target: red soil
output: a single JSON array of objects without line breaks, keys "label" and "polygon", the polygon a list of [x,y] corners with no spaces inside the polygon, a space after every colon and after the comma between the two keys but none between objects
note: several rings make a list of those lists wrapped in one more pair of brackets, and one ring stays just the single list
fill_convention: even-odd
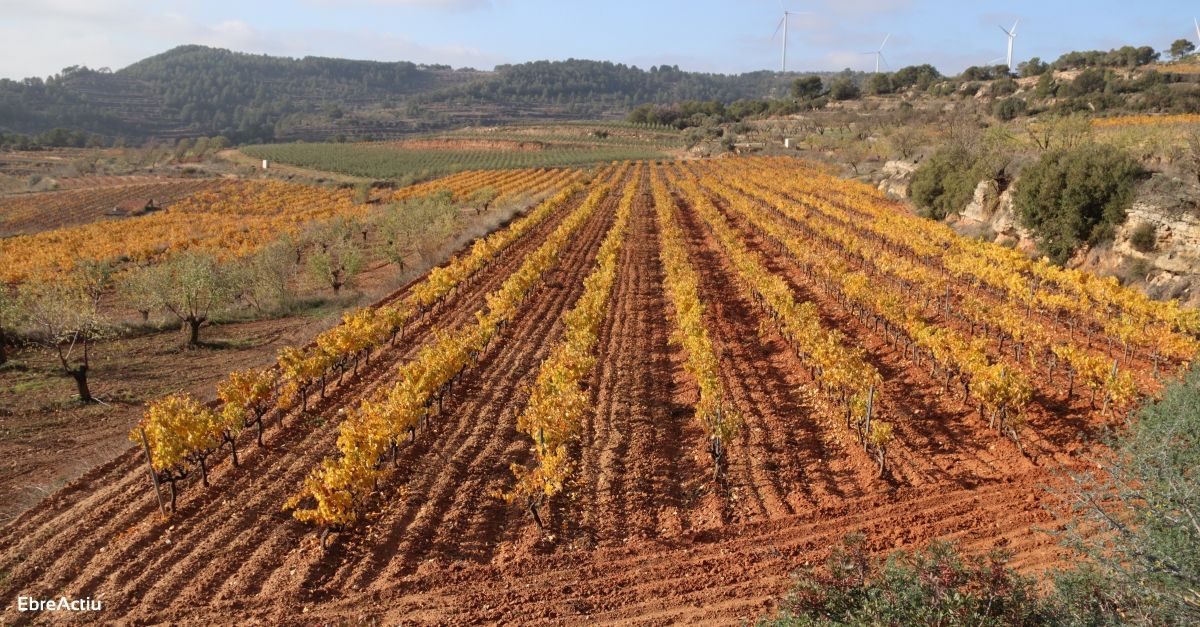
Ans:
[{"label": "red soil", "polygon": [[[221,460],[207,490],[189,479],[173,517],[160,519],[139,450],[130,450],[55,493],[0,531],[0,590],[6,623],[36,620],[135,623],[521,622],[732,622],[759,617],[786,588],[790,571],[817,563],[848,532],[862,532],[879,552],[949,536],[970,550],[1009,549],[1021,571],[1041,570],[1064,559],[1053,538],[1037,530],[1057,524],[1043,506],[1045,485],[1084,448],[1061,434],[1033,441],[1029,458],[997,434],[932,378],[843,311],[782,257],[771,262],[802,298],[815,301],[827,324],[841,329],[868,349],[887,382],[881,392],[887,419],[897,425],[893,472],[881,480],[874,462],[826,418],[804,366],[738,288],[734,270],[702,223],[681,200],[675,214],[685,232],[729,396],[746,421],[729,451],[726,480],[713,483],[703,436],[689,409],[697,390],[682,370],[683,354],[669,342],[671,326],[658,255],[658,230],[648,194],[637,197],[610,310],[600,333],[598,363],[588,385],[595,407],[575,452],[579,470],[569,491],[554,501],[547,530],[540,532],[525,512],[490,495],[513,482],[508,464],[528,462],[529,444],[514,426],[539,364],[563,332],[560,317],[575,301],[614,213],[619,193],[613,193],[566,247],[556,268],[448,397],[447,405],[400,455],[400,463],[369,503],[365,522],[321,551],[314,531],[279,510],[309,471],[334,450],[340,411],[393,377],[394,367],[431,337],[433,329],[464,323],[565,212],[537,228],[448,301],[302,415],[269,416],[265,450],[244,442],[241,468]],[[14,610],[18,595],[98,598],[106,608],[98,615],[21,615]],[[767,245],[746,231],[747,242],[767,253]]]}]

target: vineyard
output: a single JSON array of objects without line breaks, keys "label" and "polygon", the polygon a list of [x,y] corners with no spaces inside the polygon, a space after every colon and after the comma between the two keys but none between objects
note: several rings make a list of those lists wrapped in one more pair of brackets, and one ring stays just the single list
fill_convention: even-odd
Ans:
[{"label": "vineyard", "polygon": [[[367,218],[372,207],[355,201],[353,190],[316,187],[269,180],[253,181],[194,181],[84,190],[19,196],[5,202],[6,225],[53,220],[82,223],[0,240],[0,257],[10,260],[0,272],[0,282],[38,281],[61,275],[83,261],[119,260],[140,265],[156,262],[185,250],[210,252],[222,258],[240,258],[283,236],[296,236],[307,225],[337,218]],[[551,192],[578,175],[577,171],[532,169],[505,176],[490,171],[470,171],[431,183],[386,193],[378,201],[390,203],[449,190],[460,201],[487,186],[500,201],[522,195],[533,197]],[[104,220],[96,220],[123,198],[152,199],[167,206],[160,210],[123,219],[119,230]]]},{"label": "vineyard", "polygon": [[53,229],[86,224],[125,213],[124,207],[131,202],[144,206],[152,201],[155,207],[161,209],[189,195],[219,185],[218,181],[210,179],[153,181],[105,185],[98,181],[91,181],[77,189],[41,193],[0,196],[0,238],[20,234],[30,234]]},{"label": "vineyard", "polygon": [[[0,594],[101,598],[107,621],[199,624],[250,621],[464,622],[753,620],[785,589],[791,569],[820,560],[846,532],[861,532],[877,552],[949,536],[973,551],[1003,546],[1021,571],[1038,571],[1069,559],[1045,530],[1060,524],[1044,506],[1044,486],[1087,466],[1094,440],[1197,355],[1200,317],[1172,302],[1156,302],[1116,283],[957,235],[943,224],[917,217],[872,188],[796,159],[759,157],[677,162],[619,161],[594,170],[473,170],[386,193],[387,203],[442,192],[468,200],[483,190],[535,199],[530,209],[384,300],[352,312],[308,344],[283,349],[271,367],[235,371],[202,398],[179,392],[154,400],[129,434],[131,448],[0,528]],[[287,225],[368,211],[342,192],[267,182],[238,182],[196,192],[153,215],[127,219],[100,251],[86,226],[0,241],[7,281],[61,272],[80,254],[151,259],[173,248],[198,247],[240,254]],[[322,146],[329,159],[348,158],[365,147]]]},{"label": "vineyard", "polygon": [[1174,125],[1195,124],[1200,123],[1200,115],[1194,114],[1176,114],[1172,115],[1131,115],[1091,119],[1091,123],[1094,127],[1101,128],[1123,127],[1130,126],[1155,126]]},{"label": "vineyard", "polygon": [[426,147],[407,147],[402,143],[379,142],[338,144],[300,143],[256,145],[241,148],[242,152],[255,158],[320,170],[383,179],[418,181],[468,170],[581,166],[630,159],[663,159],[667,151],[658,145],[640,145],[614,139],[601,141],[558,141],[546,144],[537,150],[458,149],[430,150]]}]

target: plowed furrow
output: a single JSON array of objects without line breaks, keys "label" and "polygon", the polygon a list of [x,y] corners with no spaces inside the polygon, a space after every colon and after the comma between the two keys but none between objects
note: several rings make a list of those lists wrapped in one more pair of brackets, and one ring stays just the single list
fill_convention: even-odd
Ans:
[{"label": "plowed furrow", "polygon": [[1008,439],[995,436],[959,399],[957,387],[944,393],[942,384],[928,376],[928,372],[903,359],[876,330],[865,325],[842,308],[786,254],[774,254],[779,251],[721,199],[713,194],[713,200],[751,248],[760,252],[771,270],[785,278],[799,299],[815,303],[824,322],[839,329],[867,350],[868,361],[883,375],[884,384],[880,396],[881,418],[893,423],[897,436],[892,446],[893,475],[911,484],[945,480],[952,477],[968,481],[997,477],[1016,468],[1021,472],[1028,471],[1031,465]]},{"label": "plowed furrow", "polygon": [[701,297],[712,312],[710,328],[725,354],[721,375],[725,386],[744,416],[745,424],[729,450],[731,498],[753,498],[778,504],[761,510],[756,515],[782,515],[812,508],[827,498],[843,498],[874,489],[868,465],[848,458],[843,447],[824,434],[814,399],[802,394],[804,369],[792,351],[769,326],[764,315],[747,301],[737,286],[736,271],[720,251],[717,243],[695,214],[686,209],[678,212],[681,226],[689,234],[692,260],[700,278]]},{"label": "plowed furrow", "polygon": [[[346,561],[328,581],[313,580],[313,587],[326,584],[335,588],[344,583],[365,587],[378,579],[387,579],[413,570],[435,546],[454,546],[436,538],[440,532],[453,539],[462,534],[475,506],[492,504],[493,498],[479,487],[491,478],[511,477],[508,471],[509,460],[499,455],[516,436],[514,408],[509,407],[523,384],[530,384],[540,358],[562,330],[557,320],[582,291],[582,282],[613,216],[617,194],[611,194],[570,244],[544,287],[531,296],[523,309],[525,313],[505,330],[506,339],[482,366],[470,372],[464,380],[461,401],[456,394],[451,409],[437,421],[453,420],[446,435],[438,437],[430,452],[415,460],[410,480],[404,485],[410,497],[383,504],[383,515],[372,525],[370,546]],[[502,513],[521,514],[513,510],[497,510]]]},{"label": "plowed furrow", "polygon": [[661,265],[658,258],[658,238],[656,222],[646,194],[647,182],[644,177],[630,219],[630,232],[624,250],[608,316],[601,329],[599,358],[593,379],[597,405],[580,446],[580,503],[569,510],[582,518],[582,526],[592,542],[606,544],[657,535],[659,510],[679,512],[682,507],[682,485],[704,480],[703,470],[681,459],[704,450],[699,439],[681,440],[684,422],[691,419],[688,408],[673,405],[668,339],[670,331]]},{"label": "plowed furrow", "polygon": [[[995,483],[972,490],[958,490],[942,484],[909,490],[888,504],[871,503],[875,497],[847,501],[840,507],[746,525],[729,525],[675,546],[658,543],[635,543],[582,555],[575,553],[525,560],[501,569],[491,566],[478,566],[398,580],[370,592],[313,606],[313,620],[328,620],[364,606],[375,608],[368,616],[425,623],[504,622],[530,623],[563,622],[689,621],[699,619],[722,622],[757,616],[784,590],[790,570],[819,562],[846,532],[864,532],[875,550],[885,550],[933,535],[955,537],[971,549],[979,538],[1007,537],[1012,545],[1041,553],[1049,540],[1035,534],[1030,527],[1046,522],[1047,514],[1027,498],[1038,480],[1027,477],[1012,483]],[[227,608],[209,608],[208,618],[240,615]],[[196,614],[174,613],[158,617],[196,622]],[[260,617],[277,620],[285,616],[277,611]]]}]

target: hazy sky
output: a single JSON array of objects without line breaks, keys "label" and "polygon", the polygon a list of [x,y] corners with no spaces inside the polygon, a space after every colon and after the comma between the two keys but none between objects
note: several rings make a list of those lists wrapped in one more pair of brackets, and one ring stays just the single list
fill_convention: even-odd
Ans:
[{"label": "hazy sky", "polygon": [[[0,0],[0,77],[45,76],[75,64],[116,69],[180,44],[197,43],[250,52],[299,57],[309,55],[446,64],[489,69],[498,64],[544,59],[585,58],[621,62],[645,68],[658,64],[678,64],[682,69],[726,73],[779,68],[780,40],[771,38],[781,15],[779,0],[639,0],[329,0],[271,1]],[[1191,20],[1200,7],[1174,1],[1134,0],[1008,0],[1001,2],[934,0],[788,0],[783,3],[790,11],[811,13],[792,17],[787,67],[792,70],[871,69],[872,57],[862,52],[875,48],[888,32],[892,35],[883,53],[892,68],[929,61],[947,74],[1003,56],[1006,36],[996,26],[1020,19],[1014,59],[1038,56],[1051,60],[1067,49],[1107,49],[1128,43],[1164,49],[1176,38],[1197,39]]]}]

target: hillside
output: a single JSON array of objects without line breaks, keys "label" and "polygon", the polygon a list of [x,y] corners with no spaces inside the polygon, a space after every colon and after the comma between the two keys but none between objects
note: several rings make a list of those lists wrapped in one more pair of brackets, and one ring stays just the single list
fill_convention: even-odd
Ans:
[{"label": "hillside", "polygon": [[516,120],[574,119],[622,116],[636,105],[647,102],[664,103],[684,99],[732,100],[778,96],[786,92],[792,76],[770,72],[724,75],[685,72],[669,66],[647,70],[606,62],[574,60],[500,66],[494,71],[419,65],[404,61],[384,62],[312,57],[293,59],[191,45],[181,46],[115,71],[73,66],[48,79],[0,80],[0,131],[35,134],[59,127],[128,141],[223,135],[235,141],[323,140],[335,137],[384,138],[467,123],[495,124]]}]

